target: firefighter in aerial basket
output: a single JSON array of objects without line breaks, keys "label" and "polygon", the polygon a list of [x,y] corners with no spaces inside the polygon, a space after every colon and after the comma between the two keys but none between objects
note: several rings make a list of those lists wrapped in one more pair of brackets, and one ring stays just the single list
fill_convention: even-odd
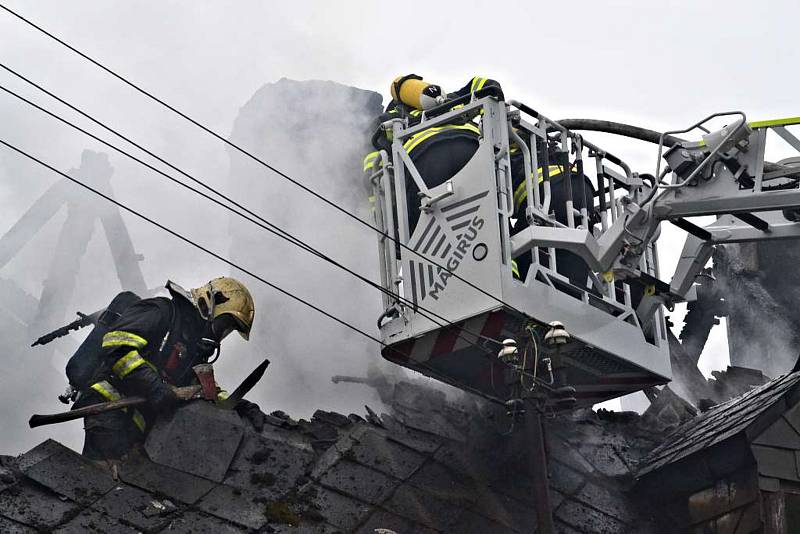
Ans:
[{"label": "firefighter in aerial basket", "polygon": [[[475,153],[478,147],[480,135],[479,127],[474,121],[464,117],[459,117],[446,124],[422,130],[405,141],[403,146],[429,189],[444,183],[461,170]],[[368,154],[364,160],[364,172],[370,174],[376,171],[375,164],[379,150],[385,150],[391,154],[391,131],[384,131],[380,124],[394,118],[407,119],[410,127],[419,122],[423,111],[445,103],[449,100],[475,93],[483,89],[494,88],[494,96],[503,99],[502,89],[497,81],[475,76],[462,88],[446,95],[439,86],[425,81],[418,75],[410,74],[394,79],[390,88],[392,99],[385,111],[378,119],[378,127],[371,141],[376,151]],[[419,189],[407,173],[406,188],[406,197],[408,209],[409,228],[412,233],[420,217],[420,204]]]},{"label": "firefighter in aerial basket", "polygon": [[[85,439],[83,455],[96,460],[118,460],[135,445],[143,441],[147,431],[158,417],[174,409],[179,400],[172,388],[191,385],[196,381],[193,365],[214,362],[219,355],[220,344],[227,335],[235,330],[247,341],[253,323],[254,303],[251,294],[243,284],[233,278],[221,277],[212,280],[202,287],[186,291],[171,281],[166,285],[171,297],[139,299],[134,296],[125,307],[103,326],[94,357],[86,352],[72,358],[66,369],[71,383],[80,383],[74,409],[130,396],[144,396],[148,402],[140,408],[107,412],[85,418]],[[264,415],[254,403],[241,399],[234,409],[260,431],[264,423]],[[223,398],[226,392],[219,390],[219,395]],[[114,302],[108,308],[115,309]]]},{"label": "firefighter in aerial basket", "polygon": [[[567,193],[566,180],[570,180],[576,225],[589,229],[600,222],[600,216],[594,201],[596,194],[595,188],[588,176],[579,176],[577,164],[552,146],[548,146],[546,155],[544,144],[540,143],[537,152],[537,159],[540,163],[548,160],[548,176],[551,190],[550,213],[559,222],[566,225],[568,221],[567,210],[567,202],[570,198]],[[512,235],[528,226],[527,215],[528,199],[522,152],[513,144],[510,149],[512,184],[514,191],[514,222]],[[571,252],[561,249],[556,249],[556,271],[568,278],[571,283],[579,287],[586,287],[590,269],[583,259]],[[524,280],[532,262],[531,254],[527,253],[515,259],[515,275]],[[540,198],[544,198],[544,166],[537,169]],[[544,250],[539,261],[548,268],[551,263]],[[585,209],[586,220],[581,219]]]},{"label": "firefighter in aerial basket", "polygon": [[[480,131],[474,116],[471,121],[462,116],[446,124],[422,130],[405,141],[403,145],[428,188],[443,184],[461,170],[475,153],[479,145]],[[392,100],[378,120],[379,125],[371,140],[376,150],[365,157],[363,169],[368,176],[377,171],[376,163],[380,149],[391,153],[391,130],[384,130],[379,124],[394,118],[405,119],[410,127],[419,122],[423,111],[442,105],[450,100],[486,89],[494,89],[493,96],[504,99],[502,89],[498,81],[474,76],[463,88],[445,95],[440,86],[428,83],[419,76],[411,74],[394,79],[391,85]],[[578,222],[589,228],[600,220],[594,205],[595,190],[589,178],[579,176],[571,166],[570,173],[565,172],[565,167],[575,164],[560,160],[553,147],[548,147],[549,161],[554,163],[548,167],[552,193],[551,212],[560,223],[567,224],[565,175],[571,174],[572,198],[576,210],[587,209],[587,220]],[[528,200],[524,180],[522,152],[511,145],[511,168],[514,187],[515,223],[512,234],[528,225],[525,212]],[[563,250],[557,250],[557,271],[566,276],[574,285],[585,286],[589,272],[588,266],[576,254]],[[408,210],[409,230],[412,234],[420,216],[419,190],[410,175],[406,173],[406,203]],[[515,277],[524,279],[531,263],[530,253],[513,261],[512,270]],[[545,161],[544,146],[539,146],[538,161]],[[545,256],[541,261],[546,267],[550,262]],[[544,169],[539,168],[539,177]]]}]

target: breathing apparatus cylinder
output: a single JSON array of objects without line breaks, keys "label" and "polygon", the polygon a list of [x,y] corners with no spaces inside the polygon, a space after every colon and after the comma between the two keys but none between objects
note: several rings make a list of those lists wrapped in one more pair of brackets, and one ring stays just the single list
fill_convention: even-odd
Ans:
[{"label": "breathing apparatus cylinder", "polygon": [[419,76],[413,74],[405,76],[399,77],[394,80],[391,86],[391,94],[395,102],[402,103],[418,110],[424,110],[432,108],[439,104],[443,103],[445,99],[440,86],[426,82]]}]

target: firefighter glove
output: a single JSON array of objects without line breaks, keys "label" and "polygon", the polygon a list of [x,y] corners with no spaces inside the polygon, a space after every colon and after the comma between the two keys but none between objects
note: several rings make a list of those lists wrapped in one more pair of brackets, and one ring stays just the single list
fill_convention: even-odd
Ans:
[{"label": "firefighter glove", "polygon": [[160,413],[169,412],[175,408],[179,401],[178,397],[172,389],[167,385],[161,382],[160,386],[154,387],[152,388],[148,397],[148,404],[155,410]]}]

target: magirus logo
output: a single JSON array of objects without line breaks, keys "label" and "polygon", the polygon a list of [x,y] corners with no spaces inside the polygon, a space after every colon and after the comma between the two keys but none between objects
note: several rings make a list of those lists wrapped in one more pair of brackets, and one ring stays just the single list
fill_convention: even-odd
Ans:
[{"label": "magirus logo", "polygon": [[[430,257],[440,265],[444,266],[446,270],[420,259],[415,255],[409,262],[409,275],[412,291],[412,300],[415,304],[429,297],[437,300],[447,286],[449,278],[456,272],[467,254],[474,245],[479,231],[485,224],[484,219],[476,215],[480,207],[480,200],[488,194],[488,190],[454,203],[441,209],[441,216],[430,218],[420,236],[412,246],[413,251]],[[485,250],[481,259],[486,255]]]}]

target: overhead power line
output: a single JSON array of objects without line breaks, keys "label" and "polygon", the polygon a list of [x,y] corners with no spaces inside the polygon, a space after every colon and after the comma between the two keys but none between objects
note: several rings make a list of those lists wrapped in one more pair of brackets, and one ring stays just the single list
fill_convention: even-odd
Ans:
[{"label": "overhead power line", "polygon": [[0,138],[0,144],[31,160],[102,198],[109,202],[199,250],[263,283],[286,296],[312,309],[346,327],[383,346],[393,349],[387,345],[383,341],[312,303],[286,290],[227,258],[220,255],[149,217],[77,179],[55,168],[49,164]]},{"label": "overhead power line", "polygon": [[[67,125],[164,177],[263,229],[348,273],[368,285],[409,305],[414,305],[411,301],[361,275],[325,254],[283,229],[267,220],[193,176],[187,173],[141,145],[89,115],[83,111],[0,62],[0,67],[11,73],[110,132],[124,140],[208,190],[241,209],[258,220],[254,220],[229,206],[168,174],[101,138],[1,85],[0,89],[53,118]],[[486,339],[500,345],[500,341],[459,326],[433,311],[416,304],[419,314],[442,327],[448,326],[472,335],[477,339]],[[493,356],[492,352],[466,338],[459,331],[458,337]]]},{"label": "overhead power line", "polygon": [[[263,283],[281,293],[371,340],[404,357],[409,356],[396,348],[385,343],[379,339],[302,298],[297,296],[247,269],[201,245],[103,193],[55,168],[40,159],[1,139],[0,143],[10,149],[106,200],[126,211],[147,222],[190,245]],[[440,376],[443,380],[448,381],[440,373],[423,362],[417,362],[421,367],[427,369],[433,376]],[[462,389],[481,395],[481,393],[472,387],[461,385]]]},{"label": "overhead power line", "polygon": [[525,317],[530,318],[526,313],[452,271],[436,261],[426,257],[394,237],[390,236],[375,226],[288,175],[196,120],[94,59],[25,17],[0,3],[0,8],[32,27],[135,90],[171,111],[200,129],[283,178],[338,211],[387,238],[416,256],[425,260],[493,300]]}]

